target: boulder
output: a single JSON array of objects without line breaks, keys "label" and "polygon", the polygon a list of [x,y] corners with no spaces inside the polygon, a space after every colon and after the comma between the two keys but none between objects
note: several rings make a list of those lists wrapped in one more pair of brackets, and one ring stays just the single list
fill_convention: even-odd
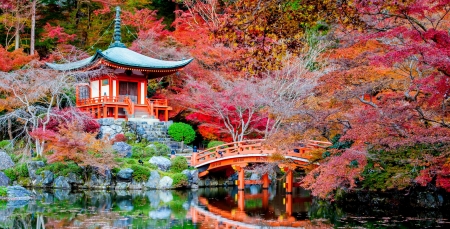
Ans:
[{"label": "boulder", "polygon": [[124,142],[115,142],[112,147],[113,147],[114,150],[117,151],[118,154],[124,157],[128,157],[127,158],[131,157],[132,153],[132,147],[128,144]]},{"label": "boulder", "polygon": [[173,179],[167,176],[164,176],[159,182],[157,188],[158,189],[168,189],[172,188],[173,180]]},{"label": "boulder", "polygon": [[193,184],[190,186],[192,187],[190,188],[195,190],[199,188],[199,185],[197,184]]},{"label": "boulder", "polygon": [[30,199],[35,196],[34,195],[33,193],[26,189],[21,186],[8,186],[7,188],[7,192],[8,198],[28,199]]},{"label": "boulder", "polygon": [[[36,171],[40,168],[44,167],[45,165],[46,164],[42,161],[29,161],[31,162],[27,162],[27,165],[29,176],[32,180],[36,180],[38,176],[38,174],[36,174]],[[40,178],[40,173],[39,176]]]},{"label": "boulder", "polygon": [[195,184],[197,184],[199,180],[198,174],[198,170],[190,170],[191,175],[192,179],[192,183]]},{"label": "boulder", "polygon": [[90,178],[91,179],[86,182],[86,186],[95,189],[105,189],[109,186],[111,185],[111,172],[108,170],[106,170],[104,175],[100,174],[92,173]]},{"label": "boulder", "polygon": [[47,170],[45,170],[42,175],[43,179],[42,181],[42,185],[47,186],[51,186],[54,180],[54,175],[51,171]]},{"label": "boulder", "polygon": [[143,182],[138,182],[133,179],[131,183],[129,184],[128,189],[131,190],[143,190],[144,188],[145,187]]},{"label": "boulder", "polygon": [[[60,201],[64,200],[68,200],[69,199],[70,189],[57,189],[54,192],[55,199],[56,198]],[[55,182],[56,184],[56,179]]]},{"label": "boulder", "polygon": [[158,172],[153,170],[152,172],[151,170],[150,176],[148,180],[145,184],[145,187],[148,189],[156,189],[160,181],[160,176]]},{"label": "boulder", "polygon": [[154,164],[160,169],[160,170],[165,171],[169,170],[171,165],[171,161],[168,158],[160,156],[153,156],[149,161],[149,163]]},{"label": "boulder", "polygon": [[75,173],[69,173],[67,178],[67,182],[70,184],[76,184],[78,185],[83,184],[83,180],[78,177]]},{"label": "boulder", "polygon": [[149,217],[152,219],[169,219],[171,215],[171,210],[169,208],[165,207],[149,212]]},{"label": "boulder", "polygon": [[128,188],[129,183],[127,182],[117,182],[115,188],[115,190],[127,190]]},{"label": "boulder", "polygon": [[110,118],[102,118],[104,119],[99,119],[98,122],[101,126],[110,126],[114,124],[114,119]]},{"label": "boulder", "polygon": [[10,156],[5,152],[4,151],[0,151],[0,170],[4,170],[13,167],[15,164],[12,160]]},{"label": "boulder", "polygon": [[69,179],[65,177],[61,176],[58,176],[54,181],[53,187],[55,188],[62,189],[70,189],[71,187],[71,186],[68,181]]},{"label": "boulder", "polygon": [[180,173],[187,175],[186,176],[188,180],[190,186],[191,183],[192,185],[192,179],[193,181],[192,176],[190,170],[186,170],[188,169],[184,170]]},{"label": "boulder", "polygon": [[117,174],[117,178],[120,180],[124,180],[131,181],[133,172],[134,172],[131,168],[127,168],[125,169],[121,169]]},{"label": "boulder", "polygon": [[10,181],[10,179],[2,172],[0,172],[0,186],[8,186]]}]

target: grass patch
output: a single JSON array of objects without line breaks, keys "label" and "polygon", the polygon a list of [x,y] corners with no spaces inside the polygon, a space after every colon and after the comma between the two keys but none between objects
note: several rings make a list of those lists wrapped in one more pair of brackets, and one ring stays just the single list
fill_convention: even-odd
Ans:
[{"label": "grass patch", "polygon": [[0,197],[6,197],[7,195],[7,187],[3,186],[0,186]]}]

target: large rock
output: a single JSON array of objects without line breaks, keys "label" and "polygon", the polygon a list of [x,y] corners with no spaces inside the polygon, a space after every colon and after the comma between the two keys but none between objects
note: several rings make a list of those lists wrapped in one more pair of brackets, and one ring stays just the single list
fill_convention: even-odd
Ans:
[{"label": "large rock", "polygon": [[44,167],[45,165],[46,164],[42,161],[29,161],[31,162],[27,162],[27,165],[29,176],[33,181],[33,183],[35,183],[34,179],[35,180],[42,175],[38,174],[36,174],[36,171],[40,168]]},{"label": "large rock", "polygon": [[68,181],[69,179],[65,177],[61,176],[58,176],[54,181],[53,187],[55,188],[62,189],[70,189],[71,187],[71,186]]},{"label": "large rock", "polygon": [[0,172],[0,186],[8,186],[10,181],[10,179],[2,172]]},{"label": "large rock", "polygon": [[98,123],[102,126],[109,126],[114,125],[114,119],[110,118],[105,118],[101,119],[98,119]]},{"label": "large rock", "polygon": [[127,190],[129,185],[129,183],[127,182],[117,182],[115,188],[115,190]]},{"label": "large rock", "polygon": [[4,151],[0,151],[0,170],[4,170],[13,167],[15,165],[10,156],[5,152]]},{"label": "large rock", "polygon": [[132,154],[132,147],[128,144],[124,142],[115,142],[112,147],[113,147],[114,150],[118,152],[121,156],[129,158]]},{"label": "large rock", "polygon": [[158,184],[157,188],[160,189],[168,189],[172,188],[173,180],[173,179],[167,176],[164,176],[160,181]]},{"label": "large rock", "polygon": [[125,169],[121,169],[117,174],[117,178],[120,180],[124,180],[131,181],[133,172],[134,172],[131,168],[127,168]]},{"label": "large rock", "polygon": [[191,175],[192,179],[192,183],[195,184],[197,184],[199,180],[198,171],[199,170],[190,170]]},{"label": "large rock", "polygon": [[186,176],[188,180],[190,186],[192,183],[192,179],[193,181],[192,176],[190,170],[186,170],[188,169],[184,170],[180,173],[187,175]]},{"label": "large rock", "polygon": [[70,184],[80,185],[83,184],[83,180],[74,173],[69,173],[67,178],[67,182]]},{"label": "large rock", "polygon": [[165,171],[169,170],[171,166],[171,161],[165,157],[159,156],[153,156],[149,161],[149,163],[154,164],[160,169],[160,170]]},{"label": "large rock", "polygon": [[43,174],[42,177],[43,175],[42,185],[47,186],[51,186],[54,180],[54,175],[51,171],[47,170],[46,170],[42,172],[44,173]]},{"label": "large rock", "polygon": [[7,192],[8,198],[28,199],[31,199],[34,195],[33,193],[26,189],[20,186],[8,186],[7,188]]},{"label": "large rock", "polygon": [[97,174],[95,173],[91,174],[90,180],[89,180],[85,183],[87,187],[89,187],[93,189],[104,189],[108,188],[111,184],[111,173],[108,169],[103,176],[103,174]]},{"label": "large rock", "polygon": [[156,189],[160,181],[160,176],[158,172],[153,170],[152,172],[151,170],[150,176],[148,180],[145,184],[145,187],[148,189]]}]

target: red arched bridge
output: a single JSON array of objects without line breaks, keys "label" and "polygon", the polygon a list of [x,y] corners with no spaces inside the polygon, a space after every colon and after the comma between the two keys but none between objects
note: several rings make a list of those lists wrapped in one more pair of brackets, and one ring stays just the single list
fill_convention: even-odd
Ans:
[{"label": "red arched bridge", "polygon": [[[239,172],[238,185],[238,190],[243,190],[245,184],[263,184],[263,188],[268,188],[270,182],[267,174],[263,174],[261,181],[252,181],[243,179],[245,174],[244,169],[249,163],[264,163],[269,162],[270,157],[274,154],[279,151],[272,147],[264,145],[265,139],[259,139],[257,140],[248,140],[224,144],[195,153],[194,152],[190,158],[190,165],[198,169],[200,178],[205,176],[211,172],[220,170],[232,167],[234,170]],[[292,192],[293,180],[292,173],[293,165],[296,167],[302,166],[310,164],[309,160],[310,156],[308,152],[312,149],[319,148],[324,148],[330,146],[331,142],[309,140],[307,143],[291,150],[280,153],[288,160],[294,162],[289,165],[283,164],[279,164],[279,167],[287,173],[286,180],[286,188],[288,193]]]}]

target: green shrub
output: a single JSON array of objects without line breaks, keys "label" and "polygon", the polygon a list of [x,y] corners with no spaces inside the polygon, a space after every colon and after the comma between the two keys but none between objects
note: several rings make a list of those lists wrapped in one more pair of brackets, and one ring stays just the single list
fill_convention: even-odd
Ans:
[{"label": "green shrub", "polygon": [[171,151],[169,147],[165,144],[157,142],[154,142],[153,145],[155,146],[156,152],[158,156],[164,155],[168,155],[170,152]]},{"label": "green shrub", "polygon": [[17,167],[17,173],[19,177],[29,177],[28,167],[27,167],[26,163],[21,163],[23,164],[17,164],[16,169]]},{"label": "green shrub", "polygon": [[172,172],[179,173],[188,168],[187,159],[185,157],[181,156],[176,156],[176,157],[172,159],[172,164],[170,169]]},{"label": "green shrub", "polygon": [[127,139],[127,143],[129,144],[133,144],[136,140],[137,139],[135,134],[131,132],[127,132],[124,134]]},{"label": "green shrub", "polygon": [[188,144],[195,140],[196,134],[193,128],[189,124],[183,123],[179,122],[181,123],[174,123],[169,127],[168,132],[168,133],[174,140],[179,142],[184,141],[185,144]]},{"label": "green shrub", "polygon": [[6,197],[7,195],[7,187],[4,186],[0,186],[0,196],[2,197]]},{"label": "green shrub", "polygon": [[73,162],[61,163],[63,162],[55,162],[38,169],[36,173],[40,175],[43,171],[48,170],[52,172],[55,176],[66,176],[70,173],[73,173],[79,176],[83,175],[83,169]]},{"label": "green shrub", "polygon": [[14,167],[6,169],[3,171],[5,175],[9,178],[11,182],[16,181],[21,177],[24,178],[29,177],[28,168],[26,164],[27,163],[18,163],[20,164],[16,164]]},{"label": "green shrub", "polygon": [[2,140],[1,142],[0,140],[0,147],[1,149],[5,149],[10,147],[10,141],[6,140]]},{"label": "green shrub", "polygon": [[156,153],[155,149],[146,146],[136,145],[137,146],[133,146],[132,151],[132,156],[130,157],[137,159],[145,158],[150,157],[155,155]]},{"label": "green shrub", "polygon": [[10,182],[16,181],[18,177],[16,173],[14,166],[13,168],[10,168],[6,169],[3,171],[6,176],[10,179]]},{"label": "green shrub", "polygon": [[133,170],[133,174],[132,176],[135,181],[140,182],[148,180],[148,178],[150,174],[151,170],[148,167],[139,165],[132,165],[131,168]]},{"label": "green shrub", "polygon": [[173,180],[173,185],[171,185],[175,188],[178,188],[189,185],[188,184],[188,179],[186,175],[181,173],[175,173],[177,174],[173,174],[171,177]]}]

